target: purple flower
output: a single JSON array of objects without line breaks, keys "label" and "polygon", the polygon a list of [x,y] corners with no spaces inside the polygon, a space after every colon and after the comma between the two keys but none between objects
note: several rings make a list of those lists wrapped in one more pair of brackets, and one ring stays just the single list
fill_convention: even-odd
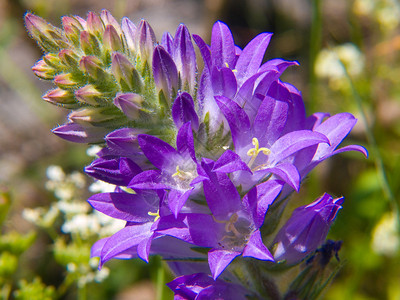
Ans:
[{"label": "purple flower", "polygon": [[[107,261],[113,258],[131,258],[138,257],[147,262],[150,252],[152,241],[168,235],[173,236],[179,239],[183,239],[188,235],[188,231],[187,227],[183,221],[184,217],[176,218],[171,214],[169,209],[163,203],[164,193],[159,193],[152,191],[139,191],[134,194],[125,192],[121,190],[118,192],[97,194],[87,199],[93,208],[113,218],[119,219],[127,221],[126,226],[110,237],[98,241],[92,248],[92,256],[100,256],[100,267]],[[184,252],[187,257],[198,257],[198,256],[183,249],[181,244],[174,246],[169,238],[167,246],[160,241],[156,243],[155,250],[157,254],[164,254],[166,258],[175,257],[180,257]]]},{"label": "purple flower", "polygon": [[250,293],[240,285],[218,279],[216,280],[204,273],[198,273],[194,274],[178,277],[166,285],[174,292],[174,300],[184,300],[219,299],[234,300],[245,299]]},{"label": "purple flower", "polygon": [[275,261],[285,260],[289,264],[294,264],[299,262],[309,254],[316,250],[325,240],[329,230],[339,210],[341,209],[344,198],[333,199],[329,194],[325,194],[312,203],[295,209],[292,215],[283,227],[279,231],[275,239],[276,248],[274,254]]},{"label": "purple flower", "polygon": [[262,241],[261,234],[259,229],[262,225],[264,218],[269,206],[279,194],[284,183],[280,181],[270,180],[255,187],[241,199],[239,194],[235,187],[226,174],[212,171],[214,166],[214,162],[208,159],[203,159],[202,164],[202,168],[205,172],[204,176],[209,178],[203,182],[205,196],[212,215],[191,213],[186,215],[186,222],[191,236],[186,241],[201,247],[210,247],[211,249],[208,253],[208,261],[213,278],[216,279],[235,258],[241,255],[244,257],[251,257],[262,260],[273,260],[272,255]]},{"label": "purple flower", "polygon": [[186,201],[198,184],[206,178],[198,175],[198,165],[195,154],[192,131],[190,121],[181,127],[178,133],[177,140],[177,150],[165,142],[153,136],[143,134],[138,136],[139,145],[144,154],[148,159],[159,170],[150,170],[142,172],[133,178],[128,187],[134,189],[143,189],[168,190],[167,203],[176,217]]}]

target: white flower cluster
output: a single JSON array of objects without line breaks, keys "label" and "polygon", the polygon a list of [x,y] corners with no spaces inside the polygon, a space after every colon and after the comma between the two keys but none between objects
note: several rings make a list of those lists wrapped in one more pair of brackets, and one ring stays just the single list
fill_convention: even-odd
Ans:
[{"label": "white flower cluster", "polygon": [[[61,216],[64,222],[61,226],[61,231],[65,234],[71,234],[72,242],[76,236],[81,241],[87,240],[89,244],[96,240],[113,234],[125,226],[125,221],[114,219],[91,209],[90,205],[84,200],[87,197],[83,195],[86,187],[86,179],[84,175],[78,172],[74,172],[70,174],[66,174],[60,166],[53,165],[48,167],[46,174],[48,179],[45,185],[46,189],[54,193],[57,201],[52,203],[48,208],[40,207],[24,209],[22,214],[25,219],[45,229],[52,229],[57,218]],[[67,271],[70,273],[80,273],[78,285],[82,286],[89,282],[95,281],[99,282],[105,279],[108,275],[109,271],[107,268],[97,269],[98,263],[98,258],[92,258],[88,265],[78,265],[72,262],[67,265]],[[89,186],[89,191],[96,193],[114,191],[115,186],[101,181],[97,181]],[[96,149],[92,149],[92,153],[98,152]]]},{"label": "white flower cluster", "polygon": [[346,72],[352,77],[356,77],[363,72],[365,63],[365,58],[361,51],[351,42],[328,49],[323,49],[317,56],[315,67],[315,74],[321,78],[327,78],[332,89],[337,90],[342,88],[348,81],[346,78]]},{"label": "white flower cluster", "polygon": [[400,247],[399,228],[399,222],[398,218],[395,213],[389,213],[384,215],[375,227],[373,231],[371,247],[376,253],[385,255],[392,256],[396,255]]},{"label": "white flower cluster", "polygon": [[398,0],[354,0],[353,11],[357,14],[366,16],[370,16],[376,20],[383,30],[392,30],[396,28],[399,24],[400,20],[400,4]]}]

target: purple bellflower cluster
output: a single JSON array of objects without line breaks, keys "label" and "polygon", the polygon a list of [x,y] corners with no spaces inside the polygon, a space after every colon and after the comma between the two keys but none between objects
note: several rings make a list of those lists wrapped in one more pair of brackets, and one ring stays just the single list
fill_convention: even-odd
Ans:
[{"label": "purple bellflower cluster", "polygon": [[90,12],[86,20],[76,16],[62,17],[62,29],[53,26],[34,14],[26,13],[25,20],[27,29],[45,53],[32,69],[41,79],[52,80],[57,87],[43,95],[45,101],[71,110],[67,122],[52,131],[57,135],[72,142],[100,144],[102,148],[97,157],[84,171],[94,178],[116,185],[115,192],[95,194],[88,200],[94,209],[111,217],[126,221],[126,226],[115,234],[99,241],[92,247],[92,255],[100,257],[100,267],[109,260],[139,258],[147,262],[150,255],[161,255],[177,278],[168,284],[177,299],[282,299],[290,290],[282,290],[270,270],[288,270],[304,262],[324,244],[328,231],[343,203],[343,198],[335,199],[327,193],[311,204],[296,209],[288,220],[280,220],[292,192],[299,191],[302,181],[313,168],[332,155],[346,151],[358,151],[368,156],[363,146],[353,145],[338,148],[357,121],[349,112],[331,116],[325,113],[316,113],[307,117],[301,93],[292,85],[279,79],[284,70],[299,63],[280,59],[262,62],[272,34],[262,32],[241,49],[235,45],[230,29],[223,22],[216,22],[212,28],[211,43],[207,44],[200,36],[190,34],[187,27],[181,23],[173,36],[167,31],[158,42],[149,23],[142,19],[137,25],[125,18],[119,23],[105,9],[100,15]]}]

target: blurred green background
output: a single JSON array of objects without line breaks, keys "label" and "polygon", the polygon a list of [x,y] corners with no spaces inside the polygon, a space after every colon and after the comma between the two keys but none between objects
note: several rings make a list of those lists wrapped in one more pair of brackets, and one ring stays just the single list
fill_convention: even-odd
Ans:
[{"label": "blurred green background", "polygon": [[[54,189],[44,183],[50,179],[46,169],[51,165],[61,166],[65,175],[78,171],[91,161],[84,145],[76,145],[61,140],[50,133],[51,128],[64,121],[68,112],[41,101],[42,94],[52,87],[50,83],[38,80],[30,70],[41,55],[40,50],[28,36],[23,25],[23,16],[26,11],[31,11],[59,27],[61,16],[69,14],[85,17],[88,10],[99,13],[101,9],[107,9],[119,20],[125,15],[135,22],[143,18],[149,20],[159,39],[164,30],[174,32],[179,23],[184,22],[192,32],[209,38],[210,29],[216,20],[222,20],[230,26],[237,44],[243,46],[258,33],[265,31],[275,32],[265,59],[279,57],[300,62],[300,66],[292,68],[285,73],[283,79],[293,84],[303,92],[308,114],[320,111],[333,114],[345,111],[350,112],[360,119],[345,143],[364,145],[371,155],[367,160],[357,153],[340,154],[321,164],[304,183],[301,193],[293,196],[292,202],[295,206],[312,201],[325,192],[338,196],[346,196],[344,206],[329,234],[330,238],[344,241],[339,255],[343,266],[323,298],[328,299],[385,299],[400,300],[400,246],[399,223],[400,171],[400,3],[396,0],[188,0],[0,0],[0,222],[2,222],[0,244],[0,275],[1,299],[140,299],[153,299],[172,296],[166,292],[156,291],[157,281],[169,281],[169,274],[160,272],[161,261],[153,259],[149,266],[140,261],[112,261],[107,266],[111,275],[104,279],[97,278],[95,267],[86,267],[90,246],[99,236],[92,236],[82,241],[82,235],[60,229],[63,223],[74,218],[66,213],[53,218],[50,226],[43,223],[47,211],[35,222],[28,222],[22,213],[24,208],[48,207],[61,197]],[[79,184],[72,180],[73,190],[68,201],[85,201],[88,195],[87,186],[92,182],[85,176]],[[89,272],[93,272],[93,278],[86,278]]]}]

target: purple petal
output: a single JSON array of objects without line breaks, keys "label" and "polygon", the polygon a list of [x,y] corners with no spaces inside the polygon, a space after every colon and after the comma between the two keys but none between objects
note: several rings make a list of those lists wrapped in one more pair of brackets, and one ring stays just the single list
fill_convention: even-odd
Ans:
[{"label": "purple petal", "polygon": [[170,169],[175,172],[175,168],[180,158],[180,156],[176,150],[172,146],[165,142],[160,139],[150,135],[142,134],[138,136],[138,140],[140,147],[145,155],[154,166],[160,169]]},{"label": "purple petal", "polygon": [[[141,131],[133,128],[121,128],[123,129],[118,129],[108,134],[105,138],[107,145],[113,152],[120,153],[127,153],[138,152],[140,151],[139,146],[137,139],[138,134],[142,133]],[[121,155],[124,156],[126,155]]]},{"label": "purple petal", "polygon": [[195,105],[193,100],[190,94],[183,92],[184,93],[179,93],[172,106],[171,111],[172,117],[177,128],[180,128],[184,124],[190,121],[192,126],[193,130],[197,131],[199,124],[199,119],[197,114],[195,110]]},{"label": "purple petal", "polygon": [[177,190],[173,189],[168,193],[168,204],[170,209],[174,215],[176,217],[177,217],[184,204],[185,204],[193,189],[192,187],[191,189],[184,191]]},{"label": "purple petal", "polygon": [[277,197],[281,191],[284,184],[284,182],[276,180],[269,180],[265,182],[258,185],[253,188],[244,196],[243,201],[244,204],[248,209],[252,215],[254,224],[255,224],[256,228],[260,228],[264,221],[265,215],[268,209],[270,204],[272,204]]},{"label": "purple petal", "polygon": [[246,246],[243,251],[243,257],[252,257],[261,260],[274,261],[274,257],[273,256],[268,249],[263,243],[261,236],[261,234],[259,230],[255,230],[252,234],[249,239]]},{"label": "purple petal", "polygon": [[229,28],[227,25],[219,21],[214,24],[212,29],[211,46],[211,52],[213,65],[219,68],[225,67],[234,68],[234,63],[236,59],[235,48],[233,37]]},{"label": "purple petal", "polygon": [[60,126],[52,130],[53,133],[62,138],[69,141],[77,143],[95,143],[102,142],[108,130],[104,128],[98,127],[93,126],[88,124],[84,126],[77,123],[70,122]]},{"label": "purple petal", "polygon": [[161,46],[159,45],[155,47],[153,57],[153,65],[152,69],[155,83],[158,89],[162,90],[167,98],[171,97],[173,91],[177,91],[178,85],[178,72],[175,64],[173,60],[166,50]]},{"label": "purple petal", "polygon": [[233,260],[235,258],[241,254],[241,252],[231,251],[213,249],[208,252],[208,259],[211,272],[215,281],[219,276],[225,269]]},{"label": "purple petal", "polygon": [[141,222],[139,223],[149,222],[154,220],[154,216],[150,216],[148,212],[156,213],[158,209],[160,200],[155,193],[147,194],[108,193],[95,194],[87,200],[93,208],[113,218],[134,222]]},{"label": "purple petal", "polygon": [[173,54],[173,39],[172,35],[168,32],[164,32],[161,39],[161,43],[160,43],[163,48],[172,56]]},{"label": "purple petal", "polygon": [[240,84],[257,72],[260,66],[264,56],[266,50],[269,44],[272,34],[270,33],[261,33],[249,42],[240,55],[237,61],[235,68],[237,71],[237,79]]},{"label": "purple petal", "polygon": [[252,137],[250,131],[250,122],[246,114],[242,108],[236,103],[230,99],[223,96],[216,96],[215,98],[218,106],[224,115],[228,122],[231,132],[233,141],[236,148],[240,148],[240,147],[248,144]]},{"label": "purple petal", "polygon": [[210,48],[203,40],[200,36],[194,34],[193,37],[194,40],[197,45],[198,46],[204,62],[204,67],[206,72],[211,73],[211,68],[212,64],[211,57],[211,52]]},{"label": "purple petal", "polygon": [[165,182],[165,179],[160,172],[161,171],[155,170],[149,170],[141,173],[134,177],[133,178],[128,185],[129,188],[136,189],[168,189],[171,187]]},{"label": "purple petal", "polygon": [[259,172],[266,172],[264,171],[270,172],[278,176],[284,181],[292,187],[298,192],[300,187],[300,176],[299,172],[295,166],[293,164],[289,163],[281,163],[274,167],[270,168],[263,169],[263,170]]},{"label": "purple petal", "polygon": [[260,67],[259,72],[271,70],[271,69],[276,70],[281,74],[289,67],[294,65],[298,66],[300,64],[296,61],[289,61],[281,59],[271,59],[265,63]]},{"label": "purple petal", "polygon": [[100,265],[102,265],[107,261],[113,258],[122,252],[130,248],[138,245],[141,241],[149,238],[153,234],[150,230],[152,223],[145,223],[140,225],[128,226],[122,229],[108,239],[102,248]]},{"label": "purple petal", "polygon": [[328,138],[324,135],[320,133],[307,130],[301,130],[297,131],[291,132],[285,135],[280,138],[274,143],[270,149],[271,153],[269,157],[269,164],[273,165],[286,158],[298,151],[307,147],[318,144],[323,143],[329,143]]},{"label": "purple petal", "polygon": [[203,181],[204,192],[208,205],[214,216],[218,219],[225,219],[230,214],[238,211],[240,207],[241,203],[240,195],[235,187],[232,182],[226,174],[218,172],[213,172],[214,162],[204,159],[202,161],[202,166],[207,175],[211,179]]},{"label": "purple petal", "polygon": [[143,99],[139,94],[131,93],[118,93],[114,99],[113,101],[114,105],[118,107],[128,118],[133,119],[133,120],[138,118],[139,117],[139,113]]},{"label": "purple petal", "polygon": [[85,173],[97,179],[113,184],[117,185],[126,186],[133,177],[142,171],[140,167],[130,159],[125,157],[121,157],[111,158],[105,157],[107,158],[99,158],[93,161],[89,166],[85,167]]},{"label": "purple petal", "polygon": [[177,29],[173,43],[174,49],[173,57],[176,64],[178,70],[181,75],[181,78],[183,82],[183,86],[188,85],[188,90],[192,93],[194,92],[196,76],[196,68],[197,70],[196,61],[196,56],[194,48],[192,43],[190,34],[187,28],[183,23]]},{"label": "purple petal", "polygon": [[220,157],[215,164],[213,170],[215,172],[229,173],[240,170],[248,171],[251,173],[250,169],[245,162],[242,161],[239,155],[238,155],[234,152],[230,150],[226,150]]},{"label": "purple petal", "polygon": [[231,69],[225,67],[221,68],[214,67],[212,71],[211,80],[214,93],[214,95],[219,96],[219,95],[224,96],[229,98],[233,98],[235,96],[237,89],[236,77],[235,76]]},{"label": "purple petal", "polygon": [[133,52],[135,48],[135,36],[136,28],[135,24],[128,19],[129,18],[124,17],[122,20],[121,24],[122,30],[125,36],[129,49]]},{"label": "purple petal", "polygon": [[270,145],[274,143],[280,136],[285,126],[287,120],[288,104],[284,102],[275,100],[274,98],[267,96],[266,95],[259,108],[253,124],[254,135],[258,138],[261,144]]},{"label": "purple petal", "polygon": [[314,158],[318,158],[324,156],[324,154],[331,152],[336,148],[349,133],[356,123],[357,119],[349,113],[339,113],[329,118],[319,125],[314,128],[314,131],[319,132],[327,136],[331,144],[320,144]]},{"label": "purple petal", "polygon": [[179,154],[183,157],[187,159],[189,157],[195,162],[197,161],[195,153],[193,137],[191,123],[187,122],[180,128],[177,137],[177,149]]},{"label": "purple petal", "polygon": [[137,249],[137,253],[139,257],[140,258],[144,261],[148,263],[149,261],[149,257],[151,244],[154,236],[154,234],[153,234],[144,239],[138,244]]}]

